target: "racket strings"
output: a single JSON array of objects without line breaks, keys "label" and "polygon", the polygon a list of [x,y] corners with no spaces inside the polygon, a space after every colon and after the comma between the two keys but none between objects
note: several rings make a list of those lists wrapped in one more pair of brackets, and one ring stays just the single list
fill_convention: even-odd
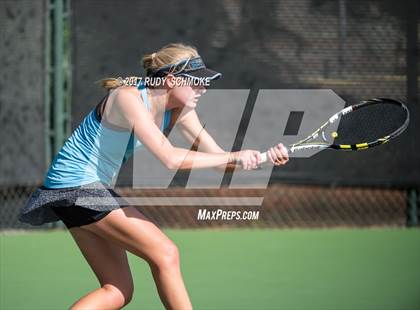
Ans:
[{"label": "racket strings", "polygon": [[407,112],[400,106],[392,104],[377,104],[375,105],[367,106],[353,112],[345,115],[341,118],[334,144],[355,144],[359,143],[372,142],[385,137],[391,134],[403,126],[407,117]]}]

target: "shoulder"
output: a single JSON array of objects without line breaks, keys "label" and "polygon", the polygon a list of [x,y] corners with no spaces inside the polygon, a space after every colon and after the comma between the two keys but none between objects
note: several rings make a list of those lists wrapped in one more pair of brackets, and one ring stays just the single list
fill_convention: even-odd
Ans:
[{"label": "shoulder", "polygon": [[134,110],[140,111],[144,109],[144,104],[143,99],[141,95],[141,91],[135,87],[118,87],[112,91],[109,95],[112,101],[112,105],[119,111],[126,111],[132,112],[134,108]]},{"label": "shoulder", "polygon": [[121,119],[125,122],[129,121],[128,122],[131,127],[137,122],[141,119],[147,118],[151,118],[151,116],[144,105],[143,100],[141,96],[141,91],[134,87],[119,87],[111,91],[110,96],[112,103],[110,107],[110,112],[112,115],[116,115],[116,119]]},{"label": "shoulder", "polygon": [[128,97],[131,95],[133,95],[141,99],[141,92],[137,87],[131,86],[121,86],[111,90],[110,95],[124,97]]}]

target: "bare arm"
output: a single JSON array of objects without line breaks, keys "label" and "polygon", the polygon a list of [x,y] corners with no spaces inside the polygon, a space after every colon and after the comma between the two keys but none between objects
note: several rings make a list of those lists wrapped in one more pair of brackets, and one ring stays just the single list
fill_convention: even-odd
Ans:
[{"label": "bare arm", "polygon": [[198,168],[208,168],[226,165],[236,161],[234,154],[222,151],[218,153],[210,153],[190,151],[190,150],[173,146],[157,126],[150,114],[141,102],[140,96],[135,92],[138,90],[119,90],[116,96],[117,109],[125,119],[129,128],[133,128],[135,136],[161,161],[163,165],[172,170]]},{"label": "bare arm", "polygon": [[[179,116],[177,124],[181,132],[186,139],[197,149],[200,145],[200,149],[207,153],[213,153],[217,154],[226,153],[215,141],[211,136],[204,128],[200,121],[196,112],[194,109],[187,109],[185,108]],[[281,143],[270,148],[267,152],[267,156],[271,163],[277,166],[286,164],[289,159],[286,148]],[[216,168],[224,171],[226,168],[230,171],[243,166],[232,163],[227,163],[216,167]],[[259,151],[244,150],[246,151],[234,152],[238,158],[242,158],[241,153],[254,152],[255,156],[260,163],[261,157]],[[244,166],[248,169],[247,165]]]},{"label": "bare arm", "polygon": [[[217,154],[226,153],[215,141],[207,131],[206,131],[201,123],[195,110],[184,108],[181,114],[177,111],[176,117],[178,118],[177,125],[183,135],[196,149],[200,146],[200,149],[207,153],[213,153]],[[283,144],[280,143],[267,150],[267,156],[271,163],[277,166],[286,164],[289,159],[287,151]],[[245,160],[247,159],[246,153],[253,152],[258,164],[261,160],[261,156],[258,151],[246,150],[244,151],[234,152],[236,159],[241,158],[244,154]],[[250,168],[246,165],[240,165],[233,163],[229,163],[215,167],[218,169],[225,171],[226,167],[229,172],[240,167]],[[249,164],[253,167],[253,162]],[[242,161],[240,160],[235,162],[238,163]],[[253,159],[251,155],[251,157],[251,162]]]},{"label": "bare arm", "polygon": [[[213,138],[207,131],[202,124],[195,110],[185,108],[180,114],[177,122],[177,126],[181,133],[185,138],[193,147],[194,149],[198,149],[199,146],[202,151],[207,153],[220,154],[228,153],[219,146]],[[215,167],[219,170],[223,170],[224,171],[227,167],[229,171],[241,166],[234,163],[228,163],[226,167],[226,164]]]}]

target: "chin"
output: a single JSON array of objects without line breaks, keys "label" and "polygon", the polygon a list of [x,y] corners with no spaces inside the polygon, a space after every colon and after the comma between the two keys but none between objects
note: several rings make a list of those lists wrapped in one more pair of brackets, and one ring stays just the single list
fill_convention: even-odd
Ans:
[{"label": "chin", "polygon": [[191,101],[189,102],[188,103],[187,101],[186,106],[190,108],[195,108],[197,106],[197,102]]}]

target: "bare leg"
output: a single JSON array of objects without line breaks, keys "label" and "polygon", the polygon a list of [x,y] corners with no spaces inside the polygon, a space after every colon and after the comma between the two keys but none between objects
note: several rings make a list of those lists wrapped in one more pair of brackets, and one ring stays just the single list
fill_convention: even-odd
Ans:
[{"label": "bare leg", "polygon": [[86,310],[95,309],[108,310],[120,309],[126,304],[124,300],[124,296],[116,288],[109,286],[104,286],[93,291],[82,297],[71,306],[71,310]]},{"label": "bare leg", "polygon": [[126,207],[126,208],[115,210],[99,221],[88,225],[82,226],[82,228],[114,242],[135,255],[144,259],[149,263],[161,300],[167,309],[175,309],[184,310],[193,309],[181,274],[178,249],[175,245],[161,230],[148,220],[134,207]]},{"label": "bare leg", "polygon": [[[162,272],[159,268],[151,267],[152,273],[161,299],[164,304],[166,309],[192,309],[192,306],[189,300],[188,294],[185,287],[180,274],[175,274],[170,271]],[[180,303],[176,303],[176,299],[185,300]],[[175,290],[171,289],[175,287]]]},{"label": "bare leg", "polygon": [[71,306],[71,310],[88,309],[120,309],[131,301],[133,290],[133,282],[125,250],[115,244],[100,237],[93,233],[78,227],[70,228],[71,234],[79,247],[83,255],[97,277],[101,287],[83,296]]}]

